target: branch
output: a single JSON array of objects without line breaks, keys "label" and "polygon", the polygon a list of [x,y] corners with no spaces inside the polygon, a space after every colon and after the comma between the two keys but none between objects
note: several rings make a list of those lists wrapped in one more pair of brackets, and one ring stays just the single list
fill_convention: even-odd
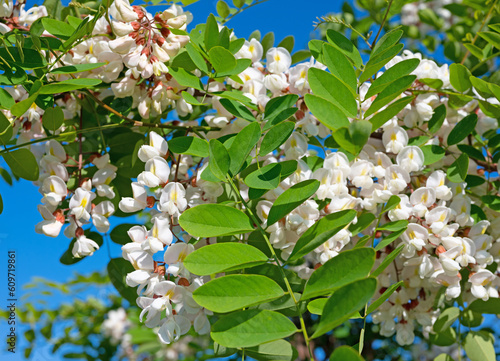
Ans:
[{"label": "branch", "polygon": [[393,2],[393,0],[389,0],[389,3],[384,16],[383,20],[375,37],[372,43],[371,48],[373,48],[374,47],[379,36],[383,27],[384,27],[386,21],[392,4]]},{"label": "branch", "polygon": [[120,113],[102,101],[89,91],[85,89],[84,93],[91,97],[95,101],[104,108],[115,115],[119,117],[127,122],[132,124],[135,126],[140,126],[157,128],[168,129],[180,130],[193,131],[217,131],[221,129],[217,127],[203,126],[190,126],[190,127],[171,125],[172,124],[150,123],[131,119],[124,115]]}]

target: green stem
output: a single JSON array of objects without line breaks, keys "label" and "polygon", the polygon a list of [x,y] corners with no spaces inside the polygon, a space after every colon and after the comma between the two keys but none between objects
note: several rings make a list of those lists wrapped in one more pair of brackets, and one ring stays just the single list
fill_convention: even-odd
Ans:
[{"label": "green stem", "polygon": [[246,10],[252,7],[263,3],[269,1],[267,0],[260,0],[262,1],[257,1],[254,3],[243,8],[243,7],[238,9],[235,13],[229,16],[221,21],[221,24],[225,24],[226,23],[234,17],[245,10]]},{"label": "green stem", "polygon": [[113,128],[117,127],[124,126],[123,124],[109,124],[99,127],[95,127],[83,129],[50,136],[24,143],[15,145],[11,147],[0,150],[0,154],[6,153],[13,150],[24,147],[29,145],[47,141],[52,139],[56,139],[65,137],[71,134],[76,134],[76,135],[99,130]]},{"label": "green stem", "polygon": [[233,189],[244,205],[246,211],[252,220],[257,226],[260,232],[264,238],[276,263],[278,266],[282,277],[285,283],[288,292],[291,296],[296,306],[297,312],[299,316],[301,327],[304,337],[307,348],[309,352],[310,359],[313,360],[312,352],[310,347],[309,340],[304,320],[300,311],[299,303],[295,297],[294,293],[283,269],[283,266],[280,261],[272,245],[269,240],[265,231],[261,226],[260,221],[253,213],[245,200],[241,196],[238,189],[231,178],[227,177],[228,181]]},{"label": "green stem", "polygon": [[388,16],[393,0],[389,0],[388,6],[385,13],[383,20],[375,37],[372,43],[371,48],[373,48],[374,47],[379,36],[384,26]]}]

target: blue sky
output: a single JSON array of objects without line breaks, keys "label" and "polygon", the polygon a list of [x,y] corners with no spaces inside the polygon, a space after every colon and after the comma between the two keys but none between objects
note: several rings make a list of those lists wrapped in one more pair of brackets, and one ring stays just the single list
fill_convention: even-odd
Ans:
[{"label": "blue sky", "polygon": [[[104,270],[110,257],[120,257],[120,246],[111,242],[106,237],[105,241],[110,243],[109,252],[106,244],[92,256],[72,266],[64,266],[58,260],[71,241],[62,235],[54,239],[35,233],[35,224],[42,220],[36,208],[42,196],[31,182],[22,180],[10,186],[0,179],[0,191],[4,204],[4,209],[0,217],[0,267],[4,270],[0,276],[0,299],[4,301],[7,297],[6,271],[8,250],[16,250],[16,266],[17,299],[23,295],[22,286],[28,283],[35,276],[63,282],[69,279],[74,272],[85,273]],[[276,44],[287,35],[295,35],[295,50],[307,48],[307,42],[312,38],[313,24],[317,17],[340,10],[342,1],[327,1],[269,0],[268,2],[258,5],[238,15],[227,24],[229,28],[234,28],[236,36],[247,38],[255,29],[259,29],[263,35],[270,31],[275,33]],[[216,0],[202,0],[186,8],[194,14],[193,26],[206,20],[210,12],[215,12]],[[4,351],[4,345],[0,346],[0,358],[8,360],[22,360],[19,346],[23,347],[24,343],[20,342],[15,356]],[[61,358],[49,356],[46,349],[38,351],[33,360],[57,360]],[[7,324],[3,321],[0,325],[0,335],[4,335],[7,329]],[[161,7],[149,7],[151,12],[163,9]],[[5,162],[0,158],[0,167],[6,168]],[[28,7],[38,2],[28,1]],[[74,297],[84,298],[88,295],[76,295]],[[6,307],[3,301],[0,307]],[[54,308],[58,301],[53,301]]]}]

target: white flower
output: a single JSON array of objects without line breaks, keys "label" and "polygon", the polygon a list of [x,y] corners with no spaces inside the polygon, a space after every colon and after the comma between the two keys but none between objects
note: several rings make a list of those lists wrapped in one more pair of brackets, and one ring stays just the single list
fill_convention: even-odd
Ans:
[{"label": "white flower", "polygon": [[161,212],[165,212],[173,216],[177,217],[185,210],[187,206],[186,193],[184,186],[180,183],[175,182],[171,182],[162,189],[159,203],[158,208]]},{"label": "white flower", "polygon": [[138,155],[139,159],[145,162],[155,157],[162,157],[166,155],[168,151],[168,144],[166,140],[161,136],[157,133],[152,131],[149,136],[149,144],[141,146],[139,150]]},{"label": "white flower", "polygon": [[120,200],[119,205],[119,209],[124,212],[129,213],[134,212],[145,209],[147,206],[147,193],[145,187],[137,182],[133,182],[131,185],[133,193],[133,197],[125,197]]},{"label": "white flower", "polygon": [[94,193],[84,189],[81,187],[76,189],[75,193],[69,202],[70,214],[73,214],[77,220],[83,219],[81,220],[88,221],[90,218],[90,214],[92,205],[92,201],[96,196]]},{"label": "white flower", "polygon": [[35,227],[35,231],[50,237],[57,237],[59,234],[64,223],[64,217],[61,212],[61,216],[57,217],[44,205],[38,205],[38,209],[44,220],[38,223]]},{"label": "white flower", "polygon": [[266,63],[267,68],[271,73],[278,74],[286,72],[289,68],[291,64],[291,57],[287,49],[280,47],[273,47],[267,51],[266,55],[267,65]]},{"label": "white flower", "polygon": [[41,190],[44,197],[41,202],[48,203],[53,206],[57,206],[67,195],[67,187],[65,182],[60,178],[56,176],[48,176],[43,182],[42,188]]},{"label": "white flower", "polygon": [[72,249],[72,253],[75,258],[80,258],[85,256],[89,256],[93,255],[94,251],[97,249],[99,249],[99,245],[94,241],[93,240],[88,238],[84,235],[83,235],[79,237],[78,236],[75,243]]},{"label": "white flower", "polygon": [[170,168],[168,164],[165,159],[158,156],[155,156],[147,161],[145,167],[145,171],[139,174],[137,178],[139,183],[153,188],[158,186],[161,184],[167,184],[170,173]]},{"label": "white flower", "polygon": [[473,274],[469,277],[469,281],[472,284],[471,289],[471,293],[476,297],[486,301],[491,297],[498,298],[498,292],[495,288],[491,287],[491,283],[497,278],[493,273],[485,269],[483,269]]},{"label": "white flower", "polygon": [[181,242],[178,242],[168,247],[164,254],[164,260],[166,264],[168,264],[167,272],[175,276],[182,274],[184,270],[183,261],[190,253],[194,251],[194,247],[193,245]]},{"label": "white flower", "polygon": [[245,42],[242,47],[235,55],[236,58],[244,58],[251,59],[253,63],[260,61],[262,57],[263,53],[263,48],[260,42],[258,41],[254,38],[253,38],[249,41],[245,40]]},{"label": "white flower", "polygon": [[128,0],[115,0],[109,8],[109,12],[111,16],[115,19],[119,21],[126,22],[131,22],[138,19],[138,15],[130,4]]},{"label": "white flower", "polygon": [[103,201],[98,204],[92,211],[92,220],[98,231],[102,233],[106,233],[109,229],[110,225],[108,218],[115,213],[115,208],[113,204],[109,201]]},{"label": "white flower", "polygon": [[408,172],[413,172],[421,170],[423,166],[424,159],[424,155],[422,151],[419,147],[415,146],[409,146],[402,149],[397,156],[396,160],[398,165],[399,165]]},{"label": "white flower", "polygon": [[391,153],[398,154],[403,148],[407,146],[408,142],[408,135],[404,129],[398,126],[392,126],[385,129],[383,135],[382,140],[385,147],[386,151]]},{"label": "white flower", "polygon": [[191,323],[186,317],[179,315],[175,315],[161,321],[163,322],[158,332],[158,335],[161,342],[165,344],[169,344],[178,340],[180,336],[188,332],[191,327]]}]

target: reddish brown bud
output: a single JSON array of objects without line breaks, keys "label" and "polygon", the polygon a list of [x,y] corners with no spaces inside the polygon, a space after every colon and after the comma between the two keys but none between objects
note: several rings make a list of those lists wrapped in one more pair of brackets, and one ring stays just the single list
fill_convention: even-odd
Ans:
[{"label": "reddish brown bud", "polygon": [[147,199],[147,207],[150,208],[154,207],[156,200],[153,196],[148,196]]},{"label": "reddish brown bud", "polygon": [[131,25],[135,31],[139,30],[141,27],[140,23],[139,23],[135,21],[134,21],[130,23],[132,24]]},{"label": "reddish brown bud", "polygon": [[314,267],[315,270],[321,267],[323,265],[321,263],[317,263]]},{"label": "reddish brown bud", "polygon": [[83,236],[84,234],[84,230],[80,227],[78,227],[75,232],[75,235],[77,238]]},{"label": "reddish brown bud", "polygon": [[185,278],[180,278],[178,282],[178,285],[188,287],[190,285],[189,281]]},{"label": "reddish brown bud", "polygon": [[160,32],[164,38],[166,38],[170,35],[171,31],[166,27],[162,27],[160,31]]}]

